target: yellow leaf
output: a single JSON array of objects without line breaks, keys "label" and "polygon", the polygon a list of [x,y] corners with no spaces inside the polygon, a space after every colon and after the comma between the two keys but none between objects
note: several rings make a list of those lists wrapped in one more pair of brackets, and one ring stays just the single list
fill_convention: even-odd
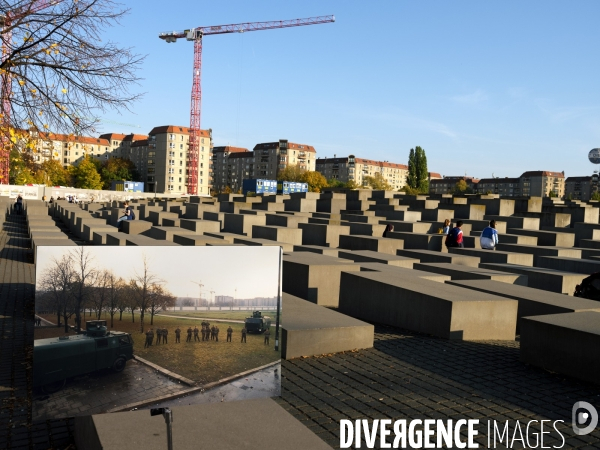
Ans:
[{"label": "yellow leaf", "polygon": [[67,93],[67,89],[65,88],[63,88],[62,91],[63,94],[66,94]]},{"label": "yellow leaf", "polygon": [[25,81],[23,80],[19,80],[19,85],[23,86],[25,83]]},{"label": "yellow leaf", "polygon": [[44,124],[44,128],[48,129],[49,128],[48,124]]}]

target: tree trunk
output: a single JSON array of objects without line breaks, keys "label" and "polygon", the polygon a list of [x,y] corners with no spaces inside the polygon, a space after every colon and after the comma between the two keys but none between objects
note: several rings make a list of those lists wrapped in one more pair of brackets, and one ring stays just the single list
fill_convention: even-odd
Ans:
[{"label": "tree trunk", "polygon": [[110,313],[110,325],[112,329],[114,326],[114,317],[115,313],[116,312],[112,311]]},{"label": "tree trunk", "polygon": [[68,318],[66,314],[66,312],[63,317],[64,319],[64,332],[67,333],[69,332],[68,322]]},{"label": "tree trunk", "polygon": [[134,318],[134,310],[131,311],[132,317],[132,323],[136,322],[135,321]]},{"label": "tree trunk", "polygon": [[144,312],[142,309],[140,312],[140,332],[143,333],[144,327]]},{"label": "tree trunk", "polygon": [[59,309],[57,312],[57,327],[60,327],[61,325],[61,313]]},{"label": "tree trunk", "polygon": [[122,317],[123,311],[121,310],[119,311],[120,313],[119,321],[122,321]]},{"label": "tree trunk", "polygon": [[151,326],[153,325],[153,321],[154,313],[153,311],[150,312],[151,316],[151,320],[150,324]]}]

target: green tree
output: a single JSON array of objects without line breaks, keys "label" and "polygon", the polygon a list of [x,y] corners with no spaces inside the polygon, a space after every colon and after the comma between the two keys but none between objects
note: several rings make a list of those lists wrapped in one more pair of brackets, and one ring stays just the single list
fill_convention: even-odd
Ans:
[{"label": "green tree", "polygon": [[139,181],[139,175],[133,162],[129,159],[117,157],[119,158],[111,158],[103,163],[100,170],[101,177],[103,184],[103,189],[110,189],[113,181]]},{"label": "green tree", "polygon": [[102,189],[103,184],[101,180],[101,177],[97,170],[95,165],[89,155],[88,155],[76,166],[71,166],[71,173],[75,187],[85,189]]},{"label": "green tree", "polygon": [[380,173],[376,173],[373,177],[369,176],[363,177],[366,184],[374,190],[393,190],[392,186],[384,179]]},{"label": "green tree", "polygon": [[417,170],[415,158],[415,151],[411,148],[409,153],[408,166],[407,184],[411,189],[417,189]]},{"label": "green tree", "polygon": [[468,194],[472,192],[468,185],[464,179],[460,179],[455,185],[452,192],[454,194]]},{"label": "green tree", "polygon": [[428,173],[427,160],[425,152],[419,145],[415,149],[415,157],[416,175],[416,179],[417,183],[415,187],[422,193],[428,193],[429,188]]},{"label": "green tree", "polygon": [[327,180],[320,172],[312,171],[307,171],[302,174],[302,178],[300,181],[308,184],[309,192],[321,192],[322,189],[328,186]]},{"label": "green tree", "polygon": [[299,182],[303,182],[302,178],[306,170],[300,169],[299,165],[288,165],[278,173],[277,178],[278,181],[286,181]]},{"label": "green tree", "polygon": [[597,191],[593,193],[591,197],[591,200],[598,201],[600,201],[600,192]]},{"label": "green tree", "polygon": [[333,178],[328,180],[327,181],[327,187],[336,188],[343,188],[345,187],[345,183],[337,179]]},{"label": "green tree", "polygon": [[69,171],[62,166],[59,161],[55,160],[47,160],[42,163],[39,172],[42,172],[44,175],[44,183],[54,186],[71,186],[71,177]]}]

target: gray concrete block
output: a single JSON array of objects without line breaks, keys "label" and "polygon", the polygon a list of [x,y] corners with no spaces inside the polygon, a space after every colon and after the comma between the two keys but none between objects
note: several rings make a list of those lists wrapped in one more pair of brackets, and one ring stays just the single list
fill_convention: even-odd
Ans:
[{"label": "gray concrete block", "polygon": [[452,280],[445,283],[457,286],[517,300],[519,302],[517,315],[518,319],[516,333],[520,333],[520,322],[523,317],[535,316],[551,314],[558,314],[583,311],[600,311],[600,302],[574,297],[566,296],[562,294],[550,292],[544,290],[516,285],[509,285],[497,281],[487,280]]},{"label": "gray concrete block", "polygon": [[600,383],[600,312],[587,311],[570,313],[530,317],[523,318],[521,322],[520,351],[520,358],[522,362],[558,373],[596,384]]},{"label": "gray concrete block", "polygon": [[125,245],[132,246],[167,246],[180,245],[168,240],[164,240],[154,239],[150,237],[141,234],[137,235],[125,235]]},{"label": "gray concrete block", "polygon": [[396,255],[418,259],[422,263],[448,263],[456,265],[461,265],[473,267],[478,267],[480,260],[479,258],[470,256],[446,253],[441,253],[436,251],[424,250],[401,250],[396,251]]},{"label": "gray concrete block", "polygon": [[266,225],[266,215],[260,215],[234,214],[227,213],[224,216],[223,231],[226,232],[240,235],[251,236],[252,232],[252,225]]},{"label": "gray concrete block", "polygon": [[290,255],[283,255],[282,291],[323,306],[338,307],[340,283],[340,274],[343,270],[360,271],[360,267],[348,260],[340,259],[308,252],[295,252]]},{"label": "gray concrete block", "polygon": [[[127,235],[123,233],[113,232],[115,233],[106,233],[104,236],[104,245],[114,245],[119,246],[126,245],[126,241],[125,239]],[[105,233],[99,233],[95,232],[94,235],[94,242],[98,241],[97,240],[96,236],[99,236]]]},{"label": "gray concrete block", "polygon": [[368,262],[386,264],[409,269],[413,269],[413,265],[419,261],[415,259],[383,253],[366,250],[351,251],[339,250],[337,257],[351,260],[358,263],[363,262]]},{"label": "gray concrete block", "polygon": [[[265,444],[265,424],[271,424],[268,439],[268,445],[293,450],[329,450],[330,446],[270,398],[191,405],[173,408],[173,447],[178,450],[198,448],[198,442],[211,442],[213,447],[222,450],[238,450],[248,446],[248,442]],[[75,421],[75,440],[77,448],[89,450],[122,450],[125,442],[130,449],[161,450],[166,449],[166,426],[162,416],[151,416],[148,410],[77,417]]]},{"label": "gray concrete block", "polygon": [[298,223],[298,228],[302,230],[302,245],[309,245],[326,246],[334,248],[339,247],[339,240],[341,235],[349,235],[350,231],[349,227],[338,225],[330,225],[310,223]]},{"label": "gray concrete block", "polygon": [[413,269],[432,272],[450,276],[452,280],[492,280],[504,283],[520,285],[521,286],[527,286],[527,275],[513,274],[510,273],[466,266],[455,265],[448,263],[415,263]]},{"label": "gray concrete block", "polygon": [[287,359],[347,351],[357,349],[372,348],[374,336],[374,326],[356,319],[320,306],[300,298],[284,293],[282,307],[286,315],[285,323],[282,327],[282,358]]},{"label": "gray concrete block", "polygon": [[223,242],[223,240],[217,238],[204,235],[192,234],[181,234],[173,233],[173,242],[180,245],[195,246],[204,246],[208,243],[212,243],[217,242],[218,244]]},{"label": "gray concrete block", "polygon": [[167,218],[170,219],[178,219],[179,217],[177,214],[169,212],[163,211],[150,211],[148,216],[146,220],[150,221],[155,226],[163,226],[163,219]]},{"label": "gray concrete block", "polygon": [[368,250],[395,255],[397,251],[403,248],[403,240],[369,236],[361,236],[341,235],[340,237],[339,248],[350,250]]},{"label": "gray concrete block", "polygon": [[452,247],[448,249],[448,253],[478,257],[482,263],[490,263],[513,264],[528,266],[533,266],[533,262],[534,258],[532,254],[524,253],[514,253],[498,250],[476,249]]},{"label": "gray concrete block", "polygon": [[394,231],[388,233],[385,237],[392,239],[399,239],[404,241],[403,248],[406,249],[415,249],[430,250],[440,252],[448,252],[444,244],[446,236],[442,234],[425,234],[421,233],[399,232]]},{"label": "gray concrete block", "polygon": [[123,221],[122,227],[122,231],[127,234],[132,235],[140,234],[145,232],[152,228],[152,223],[144,220],[132,220],[130,221]]},{"label": "gray concrete block", "polygon": [[339,306],[340,312],[367,321],[399,327],[448,339],[467,340],[514,340],[518,302],[510,299],[479,292],[471,291],[427,280],[395,276],[388,273],[366,272],[342,272]]},{"label": "gray concrete block", "polygon": [[537,263],[537,267],[553,269],[568,272],[572,272],[590,275],[593,273],[600,271],[600,261],[587,260],[583,259],[551,256],[543,256],[538,258]]},{"label": "gray concrete block", "polygon": [[162,240],[173,241],[173,235],[176,234],[182,235],[189,234],[198,234],[193,231],[184,229],[177,227],[158,226],[154,226],[141,234],[139,234],[147,237],[158,240]]},{"label": "gray concrete block", "polygon": [[272,240],[259,238],[237,237],[233,241],[234,244],[239,244],[253,246],[278,246],[282,248],[284,252],[293,252],[293,244],[285,242],[280,242]]},{"label": "gray concrete block", "polygon": [[216,233],[220,232],[220,223],[216,221],[203,220],[197,219],[180,219],[180,228],[192,231],[196,233],[201,234],[207,232],[214,232]]},{"label": "gray concrete block", "polygon": [[294,252],[310,252],[338,258],[339,250],[336,248],[332,248],[320,246],[312,245],[302,245],[300,246],[296,245],[292,248]]},{"label": "gray concrete block", "polygon": [[309,217],[305,216],[286,215],[278,214],[266,214],[266,225],[271,226],[279,226],[291,228],[298,228],[298,223],[308,223]]},{"label": "gray concrete block", "polygon": [[387,264],[367,262],[355,263],[360,266],[360,271],[373,272],[380,272],[389,273],[393,276],[407,277],[420,278],[440,283],[443,283],[452,279],[449,275],[436,274],[437,273],[405,268]]},{"label": "gray concrete block", "polygon": [[498,271],[502,271],[526,275],[528,276],[528,286],[534,288],[571,295],[572,296],[575,290],[576,285],[580,283],[587,275],[542,268],[513,265],[514,264],[481,264],[480,267]]},{"label": "gray concrete block", "polygon": [[571,258],[581,258],[581,249],[547,246],[520,245],[499,243],[495,248],[499,251],[504,251],[512,253],[521,253],[532,254],[534,257],[534,266],[537,266],[539,257],[544,256],[557,256]]},{"label": "gray concrete block", "polygon": [[[273,226],[253,225],[252,230],[252,238],[257,239],[264,239],[286,243],[293,245],[302,245],[302,230],[297,228],[290,228],[279,226]],[[292,251],[291,247],[289,251]]]}]

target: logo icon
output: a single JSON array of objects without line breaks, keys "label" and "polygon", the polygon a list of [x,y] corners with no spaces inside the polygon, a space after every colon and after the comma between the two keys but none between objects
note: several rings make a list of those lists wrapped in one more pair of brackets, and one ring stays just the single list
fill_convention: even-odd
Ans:
[{"label": "logo icon", "polygon": [[576,435],[586,435],[594,431],[598,423],[598,412],[591,404],[584,401],[578,401],[573,405],[572,412],[572,424],[573,430]]}]

